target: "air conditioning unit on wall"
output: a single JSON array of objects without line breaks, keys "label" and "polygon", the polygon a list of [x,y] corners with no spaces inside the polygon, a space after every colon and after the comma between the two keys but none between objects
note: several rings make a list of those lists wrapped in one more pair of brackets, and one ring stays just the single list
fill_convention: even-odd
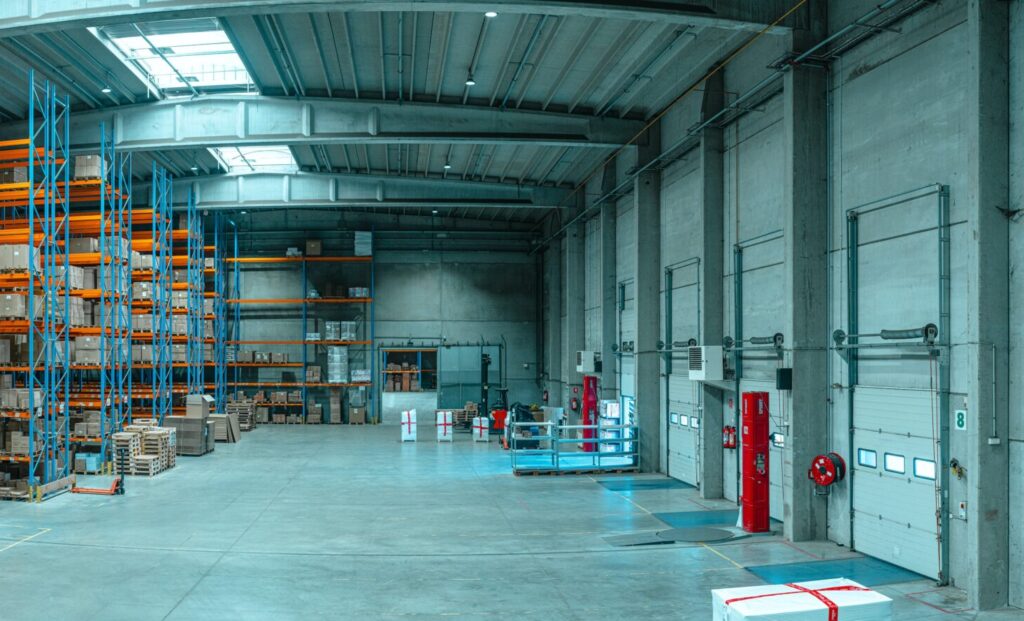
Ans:
[{"label": "air conditioning unit on wall", "polygon": [[578,373],[590,374],[595,373],[600,373],[602,369],[601,357],[600,353],[592,351],[578,351],[576,357],[576,369]]},{"label": "air conditioning unit on wall", "polygon": [[689,379],[695,381],[724,381],[723,356],[723,346],[693,346],[688,349]]}]

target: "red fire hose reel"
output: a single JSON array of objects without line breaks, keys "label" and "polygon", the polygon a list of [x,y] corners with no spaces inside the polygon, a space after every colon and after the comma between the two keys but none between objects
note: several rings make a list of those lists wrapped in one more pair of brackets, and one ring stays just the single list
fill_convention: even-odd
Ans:
[{"label": "red fire hose reel", "polygon": [[811,468],[808,471],[808,478],[814,481],[815,484],[823,488],[827,488],[843,480],[846,474],[846,466],[845,462],[841,456],[835,452],[831,452],[826,454],[818,455],[812,462]]}]

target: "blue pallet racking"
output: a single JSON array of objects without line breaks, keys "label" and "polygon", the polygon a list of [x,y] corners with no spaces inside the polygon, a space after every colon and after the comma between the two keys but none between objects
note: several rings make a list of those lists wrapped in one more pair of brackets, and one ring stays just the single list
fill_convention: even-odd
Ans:
[{"label": "blue pallet racking", "polygon": [[0,463],[22,487],[5,488],[4,498],[40,500],[67,489],[70,483],[68,457],[70,453],[65,400],[70,390],[69,362],[70,326],[67,319],[70,296],[67,278],[69,264],[67,251],[69,211],[69,98],[58,94],[55,86],[47,81],[37,81],[34,72],[28,71],[28,135],[26,139],[5,141],[0,148],[25,150],[4,159],[25,166],[27,181],[5,185],[2,202],[5,219],[3,233],[4,243],[27,244],[27,260],[24,272],[4,274],[4,285],[24,297],[24,317],[10,317],[0,322],[0,333],[25,337],[28,361],[25,366],[8,366],[15,384],[27,389],[27,407],[3,407],[0,417],[25,426],[27,441],[26,451],[0,453]]},{"label": "blue pallet racking", "polygon": [[205,367],[203,354],[205,319],[204,307],[205,297],[205,250],[203,230],[203,223],[196,209],[194,194],[190,188],[187,203],[188,247],[187,261],[188,285],[187,318],[188,322],[187,359],[187,378],[188,394],[201,394],[205,393],[204,372]]}]

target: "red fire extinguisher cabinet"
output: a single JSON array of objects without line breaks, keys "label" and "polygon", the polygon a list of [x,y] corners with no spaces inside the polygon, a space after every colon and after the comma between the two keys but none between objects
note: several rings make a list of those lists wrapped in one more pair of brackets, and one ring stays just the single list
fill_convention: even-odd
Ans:
[{"label": "red fire extinguisher cabinet", "polygon": [[751,392],[742,394],[742,448],[741,452],[742,466],[742,522],[745,532],[768,532],[770,523],[769,494],[769,396],[767,392]]}]

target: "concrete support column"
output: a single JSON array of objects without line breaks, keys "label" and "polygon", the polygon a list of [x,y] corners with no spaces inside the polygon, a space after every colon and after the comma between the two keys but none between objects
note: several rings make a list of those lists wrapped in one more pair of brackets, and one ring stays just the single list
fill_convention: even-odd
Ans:
[{"label": "concrete support column", "polygon": [[545,349],[546,353],[545,366],[547,373],[547,380],[545,387],[549,393],[549,404],[554,407],[560,407],[563,402],[562,351],[562,301],[563,295],[561,274],[562,270],[561,240],[552,243],[545,255],[545,276],[547,284],[546,295],[547,300],[546,335]]},{"label": "concrete support column", "polygon": [[[827,446],[828,430],[825,417],[828,395],[827,359],[828,331],[827,317],[823,311],[827,306],[827,204],[827,84],[825,72],[819,68],[797,66],[785,75],[784,90],[785,176],[784,180],[785,290],[789,296],[784,332],[788,350],[788,364],[793,370],[793,388],[791,392],[785,454],[790,479],[784,487],[784,534],[792,541],[823,539],[826,535],[826,498],[815,494],[813,482],[804,474],[815,456],[823,452]],[[793,50],[802,50],[801,33],[796,33]],[[819,16],[819,35],[825,31],[824,11]]]},{"label": "concrete support column", "polygon": [[[635,288],[636,324],[635,359],[636,407],[639,429],[640,468],[645,472],[662,472],[662,411],[661,390],[662,356],[658,351],[661,332],[660,309],[661,305],[660,216],[661,171],[646,171],[637,176],[633,193],[634,205],[632,212],[636,227],[635,262],[636,267]],[[660,124],[656,124],[648,133],[647,144],[639,149],[639,163],[643,165],[654,157],[660,149]]]},{"label": "concrete support column", "polygon": [[1008,220],[1005,210],[1009,209],[1009,3],[998,0],[968,0],[967,7],[968,64],[966,133],[968,138],[967,195],[962,202],[969,229],[964,236],[967,241],[968,342],[967,389],[968,429],[966,570],[970,605],[982,610],[1004,606],[1008,600],[1009,576],[1008,395],[1009,303]]},{"label": "concrete support column", "polygon": [[[602,339],[601,352],[602,359],[601,390],[601,398],[611,400],[618,398],[618,359],[613,348],[616,342],[618,311],[617,262],[617,205],[615,201],[606,201],[601,207],[600,222],[601,240],[600,244],[602,305],[601,310]],[[602,183],[602,195],[607,195],[616,186],[616,161],[614,157],[604,168]]]},{"label": "concrete support column", "polygon": [[[562,375],[566,390],[563,403],[568,404],[572,396],[574,388],[578,390],[577,397],[582,397],[582,375],[576,371],[576,353],[585,348],[585,224],[580,221],[570,226],[565,233],[564,244],[564,302],[565,322],[562,329],[563,342],[562,355]],[[577,213],[584,208],[584,195],[579,193],[580,203],[577,207]],[[567,411],[571,421],[578,421],[578,413],[571,414]]]},{"label": "concrete support column", "polygon": [[[699,147],[701,186],[701,216],[702,242],[700,270],[700,323],[699,330],[701,345],[720,345],[724,337],[723,315],[721,311],[724,304],[723,264],[724,248],[724,131],[716,126],[704,130]],[[701,385],[701,419],[700,492],[703,499],[723,498],[723,462],[724,456],[721,439],[723,424],[723,389],[706,384]],[[724,76],[720,71],[705,83],[701,117],[706,120],[724,106]]]}]

